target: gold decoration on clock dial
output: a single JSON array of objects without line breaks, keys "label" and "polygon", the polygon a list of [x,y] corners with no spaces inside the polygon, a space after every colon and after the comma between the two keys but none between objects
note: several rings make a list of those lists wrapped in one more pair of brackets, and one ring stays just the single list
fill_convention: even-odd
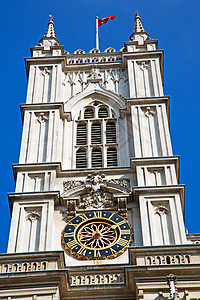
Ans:
[{"label": "gold decoration on clock dial", "polygon": [[132,240],[132,229],[130,225],[127,220],[118,215],[114,213],[103,211],[99,211],[95,212],[88,212],[84,214],[80,214],[68,222],[64,229],[62,233],[62,244],[67,252],[79,259],[103,259],[114,258],[122,254],[127,248],[130,244]]}]

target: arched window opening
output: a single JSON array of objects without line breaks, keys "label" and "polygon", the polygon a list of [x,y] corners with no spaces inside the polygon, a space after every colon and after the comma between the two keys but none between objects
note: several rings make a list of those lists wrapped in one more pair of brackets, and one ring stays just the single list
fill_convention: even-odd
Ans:
[{"label": "arched window opening", "polygon": [[87,168],[87,164],[86,151],[85,149],[78,149],[76,153],[76,168]]},{"label": "arched window opening", "polygon": [[93,149],[92,152],[92,168],[98,167],[102,167],[102,153],[101,149]]},{"label": "arched window opening", "polygon": [[108,116],[108,109],[106,107],[103,107],[99,108],[98,114],[98,118],[107,118]]},{"label": "arched window opening", "polygon": [[106,124],[106,143],[116,143],[116,124],[114,122],[110,123],[110,122]]},{"label": "arched window opening", "polygon": [[79,145],[86,145],[87,143],[87,137],[86,124],[81,123],[77,125],[77,137],[76,144]]},{"label": "arched window opening", "polygon": [[86,108],[84,112],[84,117],[85,119],[89,119],[94,118],[94,112],[93,108]]},{"label": "arched window opening", "polygon": [[112,108],[97,99],[95,99],[84,108],[80,112],[77,120],[76,121],[76,139],[75,143],[76,159],[76,168],[86,168],[109,167],[114,167],[118,166],[118,149],[116,129],[117,124],[117,119],[115,113]]},{"label": "arched window opening", "polygon": [[101,123],[93,123],[91,127],[91,143],[94,144],[101,144]]},{"label": "arched window opening", "polygon": [[107,167],[113,167],[118,165],[117,162],[117,149],[113,148],[108,148],[107,151]]}]

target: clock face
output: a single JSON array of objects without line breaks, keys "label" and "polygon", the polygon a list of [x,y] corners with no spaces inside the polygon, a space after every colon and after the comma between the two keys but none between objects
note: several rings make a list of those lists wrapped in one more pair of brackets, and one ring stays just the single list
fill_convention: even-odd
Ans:
[{"label": "clock face", "polygon": [[127,248],[130,244],[132,240],[132,230],[130,225],[127,220],[126,220],[117,214],[109,212],[103,211],[98,211],[96,212],[88,212],[77,216],[67,223],[62,233],[62,244],[67,252],[80,259],[108,259],[114,258],[122,254]]}]

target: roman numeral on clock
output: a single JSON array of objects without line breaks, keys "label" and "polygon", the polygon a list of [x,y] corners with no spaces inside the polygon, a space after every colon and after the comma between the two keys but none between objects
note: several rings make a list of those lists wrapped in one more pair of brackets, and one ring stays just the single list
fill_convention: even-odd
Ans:
[{"label": "roman numeral on clock", "polygon": [[81,218],[84,222],[84,220],[88,220],[88,217],[84,214],[78,216]]},{"label": "roman numeral on clock", "polygon": [[80,248],[77,252],[77,254],[84,255],[86,254],[87,249],[83,248]]},{"label": "roman numeral on clock", "polygon": [[110,249],[111,253],[114,254],[117,252],[115,249],[111,248]]},{"label": "roman numeral on clock", "polygon": [[101,254],[99,250],[95,250],[94,248],[94,257],[101,257]]},{"label": "roman numeral on clock", "polygon": [[64,236],[65,237],[73,237],[73,232],[69,233],[66,233],[65,231]]},{"label": "roman numeral on clock", "polygon": [[95,212],[94,213],[94,217],[100,217],[98,218],[102,217],[102,211],[97,211]]},{"label": "roman numeral on clock", "polygon": [[121,235],[125,235],[130,234],[130,230],[128,229],[123,229],[125,230],[121,230]]},{"label": "roman numeral on clock", "polygon": [[70,241],[65,244],[70,248],[73,249],[78,245],[76,241],[74,240]]},{"label": "roman numeral on clock", "polygon": [[117,240],[117,244],[119,244],[119,245],[124,247],[125,246],[127,245],[128,241],[126,239],[120,238],[118,242]]}]

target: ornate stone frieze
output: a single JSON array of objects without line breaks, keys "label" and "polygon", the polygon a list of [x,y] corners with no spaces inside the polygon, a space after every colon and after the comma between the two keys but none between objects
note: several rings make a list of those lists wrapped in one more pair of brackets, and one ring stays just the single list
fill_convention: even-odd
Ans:
[{"label": "ornate stone frieze", "polygon": [[124,274],[122,273],[106,273],[102,274],[94,274],[76,275],[71,275],[70,278],[70,285],[73,286],[95,285],[116,284],[124,284]]},{"label": "ornate stone frieze", "polygon": [[106,175],[102,174],[93,174],[92,176],[90,173],[86,179],[86,183],[85,187],[86,193],[82,195],[79,203],[77,206],[78,208],[83,209],[103,208],[115,206],[114,205],[113,195],[110,193],[105,191],[106,185],[103,181]]},{"label": "ornate stone frieze", "polygon": [[165,255],[147,256],[145,258],[145,264],[148,265],[161,265],[178,264],[187,264],[191,262],[191,258],[190,255],[187,255],[177,254],[175,255]]},{"label": "ornate stone frieze", "polygon": [[15,263],[11,263],[1,264],[0,267],[0,273],[21,272],[30,271],[39,271],[48,269],[48,263],[47,261],[43,261],[39,262],[35,261],[33,262],[27,262]]},{"label": "ornate stone frieze", "polygon": [[[130,179],[128,178],[121,178],[117,179],[104,179],[104,182],[107,182],[122,186],[122,187],[129,188],[130,188]],[[67,181],[64,181],[63,183],[64,191],[66,191],[70,189],[86,183],[86,180],[71,180]]]},{"label": "ornate stone frieze", "polygon": [[[75,181],[76,180],[67,181],[63,182],[64,190],[69,192],[69,198],[65,198],[67,205],[67,215],[69,219],[74,216],[76,210],[89,209],[97,209],[110,208],[118,205],[118,211],[121,216],[126,217],[127,211],[127,199],[129,192],[123,196],[124,195],[115,197],[111,189],[119,190],[123,187],[127,188],[130,184],[130,179],[106,179],[104,174],[96,173],[92,173],[94,174],[89,174],[85,180],[81,180]],[[77,187],[80,187],[80,190],[75,191]],[[74,189],[74,193],[69,189]]]}]

